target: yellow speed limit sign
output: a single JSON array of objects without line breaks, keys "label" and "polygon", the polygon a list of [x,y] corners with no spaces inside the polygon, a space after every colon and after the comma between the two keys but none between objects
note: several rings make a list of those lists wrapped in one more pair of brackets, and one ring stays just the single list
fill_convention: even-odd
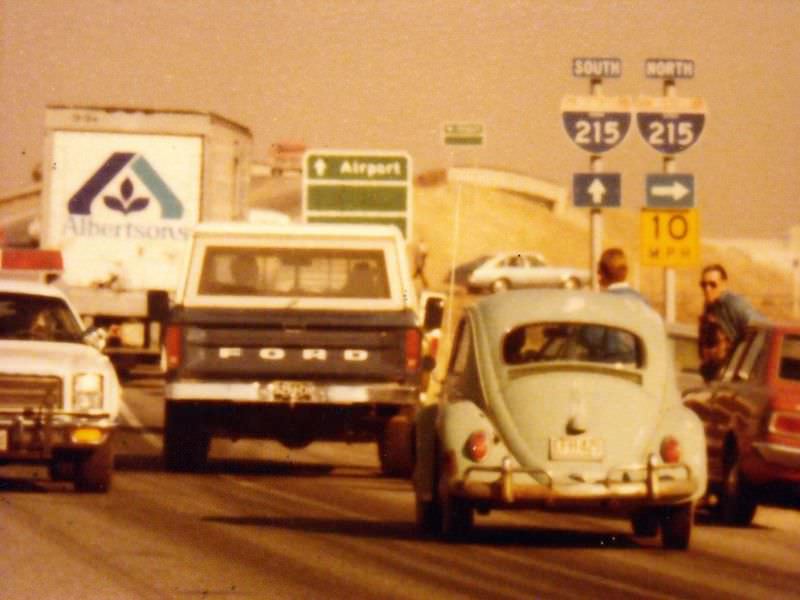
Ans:
[{"label": "yellow speed limit sign", "polygon": [[670,209],[666,210],[648,209],[642,209],[641,216],[641,264],[647,266],[678,267],[688,267],[697,265],[699,261],[699,221],[696,209],[686,209],[682,210]]}]

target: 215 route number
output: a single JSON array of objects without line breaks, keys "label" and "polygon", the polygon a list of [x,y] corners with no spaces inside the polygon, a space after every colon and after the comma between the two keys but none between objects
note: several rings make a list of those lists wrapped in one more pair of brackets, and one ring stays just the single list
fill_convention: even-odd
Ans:
[{"label": "215 route number", "polygon": [[685,150],[694,144],[700,136],[704,125],[704,114],[682,114],[676,115],[661,113],[639,113],[636,118],[640,132],[647,143],[656,150],[663,153],[673,154]]},{"label": "215 route number", "polygon": [[618,145],[624,138],[630,126],[630,113],[603,113],[599,114],[586,112],[563,112],[563,119],[564,126],[572,140],[581,148],[590,152],[604,152]]}]

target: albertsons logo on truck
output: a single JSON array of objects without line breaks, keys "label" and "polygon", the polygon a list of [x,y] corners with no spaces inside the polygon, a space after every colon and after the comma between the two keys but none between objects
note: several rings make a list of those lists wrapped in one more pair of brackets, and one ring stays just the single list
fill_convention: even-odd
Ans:
[{"label": "albertsons logo on truck", "polygon": [[200,112],[78,107],[48,107],[46,116],[45,163],[42,221],[42,247],[62,250],[64,262],[63,282],[82,314],[111,330],[109,354],[128,367],[140,357],[159,353],[157,324],[148,318],[148,292],[156,290],[175,291],[191,228],[202,220],[236,220],[246,215],[252,136],[247,128],[213,114]]}]

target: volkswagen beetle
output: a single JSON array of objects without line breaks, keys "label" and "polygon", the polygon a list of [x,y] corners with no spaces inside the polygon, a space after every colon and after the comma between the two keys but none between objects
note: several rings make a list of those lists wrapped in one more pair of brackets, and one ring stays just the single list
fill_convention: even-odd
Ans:
[{"label": "volkswagen beetle", "polygon": [[439,399],[420,412],[417,419],[417,462],[414,474],[417,525],[423,530],[455,539],[471,530],[475,510],[484,515],[494,509],[531,508],[570,511],[594,510],[629,517],[635,535],[653,537],[660,533],[664,548],[688,548],[696,504],[706,491],[707,473],[704,430],[698,416],[682,405],[663,321],[659,315],[637,297],[577,290],[520,290],[490,297],[467,308],[457,329],[448,368]]}]

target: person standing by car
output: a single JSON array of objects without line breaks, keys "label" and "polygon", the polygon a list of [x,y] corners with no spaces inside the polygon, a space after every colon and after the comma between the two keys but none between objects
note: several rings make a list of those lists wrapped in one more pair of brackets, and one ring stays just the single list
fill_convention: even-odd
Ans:
[{"label": "person standing by car", "polygon": [[700,284],[704,298],[704,309],[699,319],[698,338],[698,349],[701,361],[701,373],[707,381],[716,377],[724,363],[737,344],[743,337],[747,326],[752,320],[764,318],[745,298],[728,290],[727,285],[727,272],[721,264],[715,263],[702,268]]},{"label": "person standing by car", "polygon": [[628,268],[627,259],[623,250],[617,247],[614,247],[604,250],[598,262],[597,271],[601,288],[604,291],[617,294],[623,294],[635,297],[646,303],[648,302],[644,297],[627,282]]}]

